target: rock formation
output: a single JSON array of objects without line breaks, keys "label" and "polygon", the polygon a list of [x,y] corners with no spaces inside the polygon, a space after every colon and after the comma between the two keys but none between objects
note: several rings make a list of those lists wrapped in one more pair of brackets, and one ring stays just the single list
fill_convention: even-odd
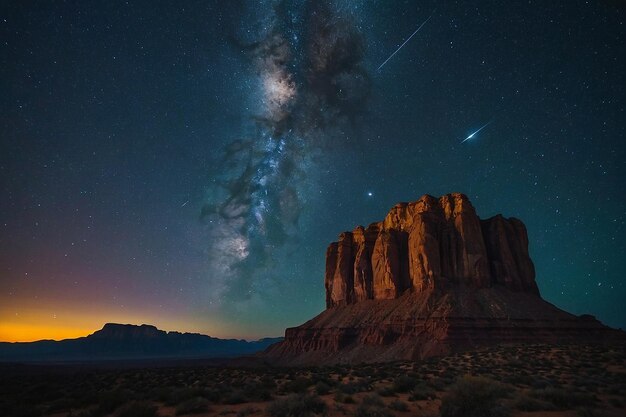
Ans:
[{"label": "rock formation", "polygon": [[438,288],[444,289],[452,285],[461,284],[478,289],[500,285],[510,290],[538,294],[533,264],[528,253],[528,239],[526,229],[521,221],[498,216],[480,221],[466,195],[456,193],[446,195],[438,199],[427,195],[412,203],[401,203],[394,206],[382,222],[372,224],[366,228],[359,226],[352,232],[345,232],[340,235],[338,242],[331,243],[327,251],[326,268],[327,308],[355,303],[368,299],[396,299],[409,289],[418,292]]},{"label": "rock formation", "polygon": [[481,221],[465,194],[453,193],[437,198],[427,195],[412,203],[400,203],[393,207],[383,221],[340,234],[338,242],[329,244],[326,256],[325,282],[327,310],[299,327],[287,329],[284,341],[270,347],[263,355],[265,359],[295,364],[393,360],[422,358],[476,345],[512,342],[547,342],[617,338],[624,339],[624,333],[607,328],[591,316],[577,317],[561,310],[541,299],[535,279],[535,270],[528,251],[529,240],[525,226],[520,220],[499,215]]}]

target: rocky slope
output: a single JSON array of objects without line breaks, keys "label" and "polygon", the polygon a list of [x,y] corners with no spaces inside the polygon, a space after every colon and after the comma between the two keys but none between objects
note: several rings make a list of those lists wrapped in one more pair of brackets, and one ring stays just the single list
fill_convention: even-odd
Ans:
[{"label": "rocky slope", "polygon": [[422,358],[472,346],[509,342],[560,342],[587,339],[623,338],[623,333],[609,329],[590,316],[577,317],[561,310],[541,299],[535,280],[534,266],[528,252],[528,238],[525,226],[520,220],[498,216],[481,221],[466,195],[455,193],[437,198],[427,195],[412,203],[401,203],[394,206],[383,221],[340,234],[338,242],[331,243],[327,249],[325,280],[327,310],[301,326],[287,329],[284,341],[270,347],[263,355],[267,360],[295,364],[373,361]]}]

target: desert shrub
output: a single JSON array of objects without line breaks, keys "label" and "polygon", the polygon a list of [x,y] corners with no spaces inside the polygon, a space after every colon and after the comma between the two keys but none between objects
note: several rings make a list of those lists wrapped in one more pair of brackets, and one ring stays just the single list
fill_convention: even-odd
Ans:
[{"label": "desert shrub", "polygon": [[345,395],[343,399],[343,403],[346,404],[355,404],[356,402],[352,396],[350,395]]},{"label": "desert shrub", "polygon": [[272,399],[272,394],[269,388],[265,385],[259,382],[254,381],[250,381],[245,385],[241,389],[248,402],[255,401],[268,401]]},{"label": "desert shrub", "polygon": [[548,402],[535,398],[534,398],[527,394],[523,393],[518,393],[514,399],[513,398],[512,406],[518,410],[531,412],[538,411],[546,411],[555,410],[556,407],[552,404]]},{"label": "desert shrub", "polygon": [[365,365],[360,365],[362,366],[358,368],[353,371],[353,375],[359,377],[367,377],[373,373],[373,369],[369,366]]},{"label": "desert shrub", "polygon": [[209,410],[209,402],[207,399],[200,397],[196,397],[185,401],[179,404],[176,408],[176,415],[192,414],[205,412]]},{"label": "desert shrub", "polygon": [[318,395],[325,395],[329,393],[331,389],[330,385],[329,385],[323,381],[318,381],[315,386],[315,390]]},{"label": "desert shrub", "polygon": [[276,383],[274,378],[270,376],[266,375],[262,376],[264,377],[261,377],[259,382],[261,386],[270,390],[272,390],[276,389]]},{"label": "desert shrub", "polygon": [[350,404],[354,404],[355,402],[354,398],[352,396],[339,392],[337,392],[334,397],[334,401],[338,403]]},{"label": "desert shrub", "polygon": [[378,368],[375,375],[376,379],[381,380],[386,378],[389,376],[389,372],[386,370],[382,368]]},{"label": "desert shrub", "polygon": [[542,389],[546,388],[550,386],[550,382],[546,379],[541,377],[538,377],[533,379],[530,385],[532,388],[537,389]]},{"label": "desert shrub", "polygon": [[448,381],[438,377],[434,377],[436,378],[432,378],[429,382],[429,385],[435,390],[437,391],[441,391],[445,389],[448,385]]},{"label": "desert shrub", "polygon": [[408,411],[408,407],[406,403],[398,399],[395,399],[397,400],[393,400],[389,405],[389,408],[396,411]]},{"label": "desert shrub", "polygon": [[521,386],[529,386],[533,384],[534,379],[532,376],[519,373],[514,373],[511,375],[509,375],[504,378],[503,381],[510,384]]},{"label": "desert shrub", "polygon": [[390,386],[386,386],[381,388],[376,392],[381,396],[386,397],[390,397],[395,396],[395,390]]},{"label": "desert shrub", "polygon": [[236,417],[244,417],[248,416],[257,412],[258,410],[252,407],[246,407],[244,408],[243,408],[237,412]]},{"label": "desert shrub", "polygon": [[447,393],[443,396],[441,407],[441,417],[497,417],[506,416],[510,413],[501,404],[499,400],[505,396],[507,391],[500,383],[483,377],[475,377],[467,375],[458,379],[456,383],[452,385]]},{"label": "desert shrub", "polygon": [[531,390],[530,395],[535,398],[541,399],[550,403],[562,410],[573,408],[580,406],[587,406],[594,405],[596,401],[595,396],[586,393],[569,391],[565,391],[564,389],[552,387],[548,387],[540,390]]},{"label": "desert shrub", "polygon": [[385,405],[384,401],[382,399],[379,395],[375,394],[369,394],[371,395],[366,395],[362,400],[362,404],[366,406],[384,407]]},{"label": "desert shrub", "polygon": [[393,387],[394,391],[402,393],[407,392],[414,388],[417,384],[417,380],[407,375],[402,375],[394,379],[393,383]]},{"label": "desert shrub", "polygon": [[222,399],[222,403],[231,405],[240,404],[247,402],[248,402],[248,400],[244,392],[240,390],[235,390],[229,393]]},{"label": "desert shrub", "polygon": [[285,398],[275,400],[268,406],[267,411],[271,417],[306,417],[326,412],[326,405],[319,396],[308,394],[292,394]]},{"label": "desert shrub", "polygon": [[153,388],[150,392],[150,398],[157,401],[165,403],[169,400],[171,388],[164,386],[160,386],[162,387],[157,387]]},{"label": "desert shrub", "polygon": [[126,391],[118,390],[114,390],[110,391],[106,391],[99,394],[98,405],[96,409],[92,414],[101,416],[109,414],[125,403],[130,399],[130,393]]},{"label": "desert shrub", "polygon": [[388,409],[381,407],[369,406],[362,404],[358,406],[355,412],[355,417],[393,417],[393,415]]},{"label": "desert shrub", "polygon": [[199,396],[199,391],[197,388],[185,387],[183,388],[177,388],[170,391],[169,394],[165,394],[166,398],[165,403],[170,406],[174,406],[193,398]]},{"label": "desert shrub", "polygon": [[286,382],[282,385],[281,390],[286,393],[303,393],[307,391],[308,387],[312,385],[312,381],[308,378],[303,377],[299,377],[291,381]]},{"label": "desert shrub", "polygon": [[429,387],[424,384],[419,384],[414,387],[409,396],[408,401],[416,401],[432,399],[436,397],[436,393],[433,389]]},{"label": "desert shrub", "polygon": [[361,382],[351,382],[337,385],[337,390],[345,394],[354,394],[359,392],[368,391],[369,389],[369,384],[366,380]]},{"label": "desert shrub", "polygon": [[134,401],[123,406],[119,408],[116,414],[116,417],[157,417],[157,407],[149,402],[138,401]]},{"label": "desert shrub", "polygon": [[363,397],[361,404],[357,408],[355,412],[355,417],[390,417],[394,415],[387,409],[384,401],[379,395],[375,394],[370,394]]}]

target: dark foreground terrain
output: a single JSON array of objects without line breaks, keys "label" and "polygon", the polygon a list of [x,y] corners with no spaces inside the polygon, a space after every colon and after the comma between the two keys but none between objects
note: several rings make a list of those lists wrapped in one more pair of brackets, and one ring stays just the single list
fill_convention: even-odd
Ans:
[{"label": "dark foreground terrain", "polygon": [[281,417],[314,415],[372,417],[396,416],[626,416],[626,345],[611,346],[592,346],[570,345],[563,346],[533,345],[492,348],[419,362],[403,362],[306,368],[288,368],[257,366],[236,367],[205,364],[115,369],[103,367],[0,364],[0,416],[140,417],[185,415],[208,416],[268,416]]}]

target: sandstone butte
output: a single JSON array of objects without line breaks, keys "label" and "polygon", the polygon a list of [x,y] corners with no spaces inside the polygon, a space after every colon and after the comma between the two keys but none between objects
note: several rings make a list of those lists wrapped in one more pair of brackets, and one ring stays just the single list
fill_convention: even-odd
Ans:
[{"label": "sandstone butte", "polygon": [[529,240],[525,226],[520,220],[499,215],[481,221],[467,197],[459,192],[436,198],[427,194],[414,202],[396,204],[382,221],[341,233],[337,242],[330,243],[326,253],[325,285],[327,310],[298,327],[286,329],[284,341],[271,346],[260,355],[270,362],[286,364],[327,364],[420,359],[487,345],[519,343],[564,343],[586,341],[625,341],[624,332],[606,327],[590,315],[574,316],[541,299],[535,279],[535,269],[528,252]]}]

